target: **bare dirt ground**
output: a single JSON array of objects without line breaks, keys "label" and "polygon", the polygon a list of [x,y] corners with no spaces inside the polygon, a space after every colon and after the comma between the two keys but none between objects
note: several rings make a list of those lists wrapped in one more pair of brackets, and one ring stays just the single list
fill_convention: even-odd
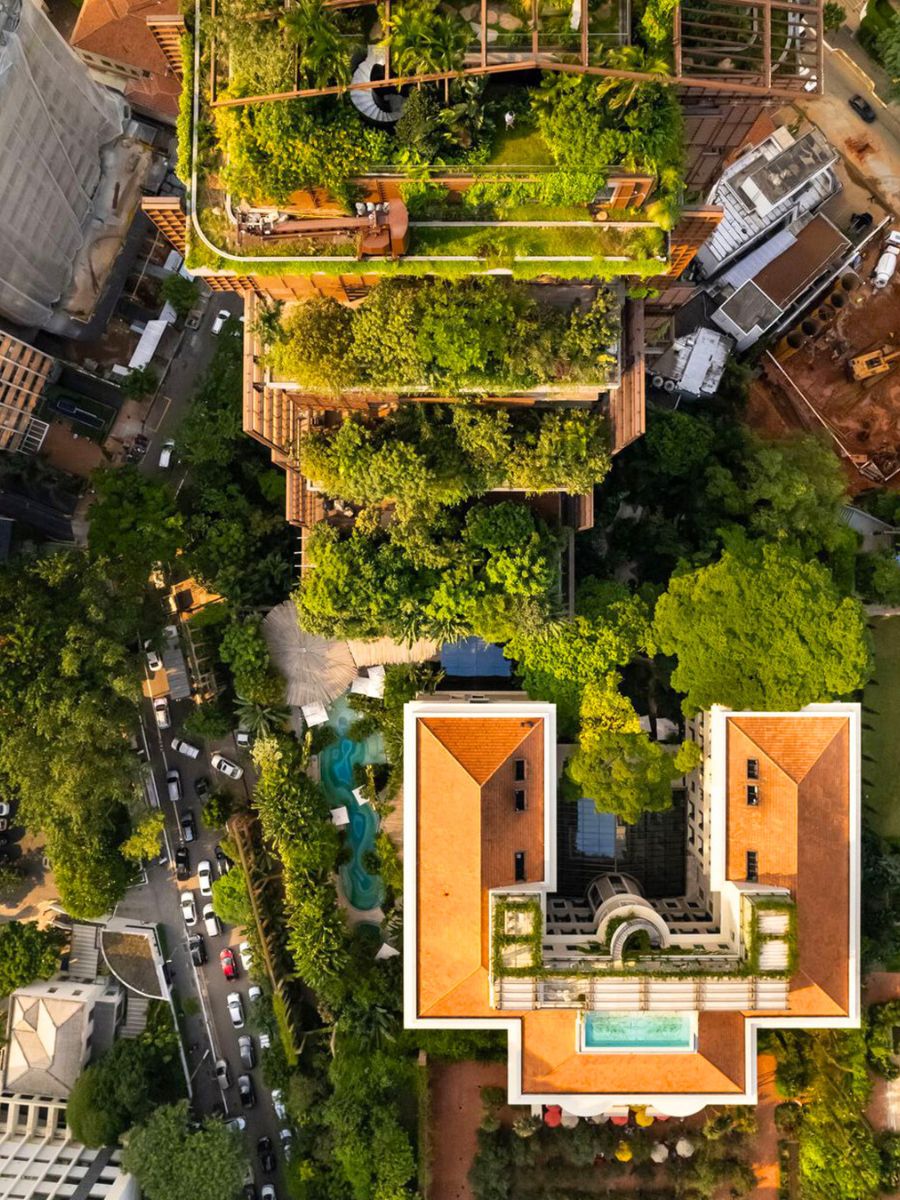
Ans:
[{"label": "bare dirt ground", "polygon": [[[826,302],[807,316],[801,348],[792,349],[783,338],[772,351],[777,365],[764,355],[762,377],[752,384],[746,420],[765,437],[781,437],[797,431],[829,431],[860,469],[868,461],[886,478],[900,468],[900,361],[886,374],[864,383],[852,382],[848,372],[848,359],[878,346],[900,347],[900,274],[883,291],[875,291],[868,281],[881,248],[878,238],[859,271],[860,283],[848,292],[839,286],[832,292],[843,304],[836,310]],[[855,491],[882,481],[869,469],[864,469]]]},{"label": "bare dirt ground", "polygon": [[505,1063],[464,1062],[431,1065],[430,1072],[432,1150],[430,1200],[474,1200],[468,1181],[468,1173],[477,1150],[477,1131],[483,1115],[481,1088],[490,1087],[507,1088],[507,1068]]}]

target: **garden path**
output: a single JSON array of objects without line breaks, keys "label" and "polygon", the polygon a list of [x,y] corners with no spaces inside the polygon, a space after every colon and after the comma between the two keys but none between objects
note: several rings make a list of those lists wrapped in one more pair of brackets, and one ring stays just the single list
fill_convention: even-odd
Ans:
[{"label": "garden path", "polygon": [[481,1088],[492,1086],[507,1089],[507,1067],[505,1062],[489,1063],[464,1061],[456,1063],[431,1064],[430,1071],[431,1113],[431,1139],[432,1151],[430,1200],[474,1200],[468,1180],[468,1173],[477,1150],[477,1133],[483,1114]]},{"label": "garden path", "polygon": [[757,1186],[749,1193],[748,1200],[777,1200],[779,1188],[780,1174],[778,1163],[778,1136],[774,1119],[774,1110],[779,1101],[775,1086],[775,1056],[761,1053],[758,1057],[758,1088],[759,1100],[757,1109],[758,1132],[755,1140],[752,1164],[757,1178]]}]

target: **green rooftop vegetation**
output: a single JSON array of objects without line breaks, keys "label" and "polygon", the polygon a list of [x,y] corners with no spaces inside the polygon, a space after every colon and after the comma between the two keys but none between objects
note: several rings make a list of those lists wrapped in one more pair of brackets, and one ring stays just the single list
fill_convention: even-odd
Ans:
[{"label": "green rooftop vegetation", "polygon": [[384,280],[356,310],[324,298],[297,304],[283,317],[277,308],[260,318],[260,331],[267,346],[266,358],[278,377],[295,382],[301,389],[336,394],[351,388],[380,389],[438,396],[472,392],[491,394],[578,383],[601,385],[616,378],[619,353],[621,300],[617,292],[600,286],[591,302],[572,301],[566,306],[540,301],[526,285],[493,277],[463,280],[453,286],[445,280]]},{"label": "green rooftop vegetation", "polygon": [[[582,277],[656,274],[667,250],[663,234],[677,218],[681,187],[681,112],[676,96],[663,82],[548,74],[535,86],[532,76],[465,77],[403,89],[403,110],[398,121],[377,127],[359,113],[347,94],[211,107],[210,86],[219,100],[347,83],[354,59],[349,50],[375,12],[373,5],[337,11],[310,0],[278,17],[247,20],[256,10],[244,0],[225,0],[204,27],[200,73],[196,211],[203,232],[214,250],[193,235],[188,258],[193,266],[241,270],[241,260],[272,257],[272,273],[347,270],[332,259],[357,258],[355,237],[240,241],[229,213],[240,204],[291,208],[291,196],[302,189],[323,189],[349,213],[360,194],[359,177],[386,171],[410,176],[403,190],[412,221],[408,256],[400,261],[368,259],[366,269],[377,273],[462,275],[502,267],[525,279],[540,273]],[[460,28],[468,29],[468,8],[457,14],[437,8],[432,0],[408,0],[391,10],[392,63],[396,70],[454,70],[459,63]],[[608,213],[606,224],[592,221],[587,206],[602,194],[612,171],[621,170],[652,176],[656,187],[646,212]],[[664,8],[659,0],[645,9],[641,46],[609,46],[601,51],[604,65],[665,77],[670,62],[645,29],[647,15]],[[507,168],[513,178],[479,179],[457,204],[440,185],[421,181],[435,166],[470,174]],[[458,221],[534,221],[534,228],[423,226],[422,221]],[[181,172],[190,158],[183,146],[192,129],[184,103],[179,127]],[[590,4],[589,21],[608,20],[614,6]],[[613,228],[616,221],[644,222],[644,228]],[[580,221],[585,228],[546,224],[550,221]],[[512,5],[506,23],[517,21]]]}]

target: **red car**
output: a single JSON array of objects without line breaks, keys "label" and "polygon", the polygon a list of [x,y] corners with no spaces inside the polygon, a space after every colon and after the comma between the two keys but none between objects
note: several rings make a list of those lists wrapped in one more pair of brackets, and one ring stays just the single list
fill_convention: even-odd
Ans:
[{"label": "red car", "polygon": [[225,977],[230,980],[235,979],[237,975],[234,953],[231,949],[225,948],[220,953],[220,963]]}]

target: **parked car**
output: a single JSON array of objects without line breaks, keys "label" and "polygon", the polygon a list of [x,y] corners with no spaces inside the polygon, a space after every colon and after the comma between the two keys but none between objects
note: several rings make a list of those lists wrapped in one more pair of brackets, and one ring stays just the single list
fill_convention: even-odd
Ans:
[{"label": "parked car", "polygon": [[11,814],[11,806],[9,802],[4,801],[0,801],[0,816],[8,818]]},{"label": "parked car", "polygon": [[227,874],[231,867],[232,863],[219,844],[215,845],[215,855],[220,876]]},{"label": "parked car", "polygon": [[260,1200],[277,1200],[275,1188],[273,1184],[267,1182],[262,1185],[260,1193]]},{"label": "parked car", "polygon": [[240,994],[236,992],[228,993],[227,1000],[227,1005],[230,1019],[235,1028],[242,1028],[244,1024],[244,1012]]},{"label": "parked car", "polygon": [[273,1173],[276,1167],[276,1161],[272,1145],[271,1137],[265,1136],[258,1139],[257,1144],[257,1154],[262,1171],[267,1174]]},{"label": "parked car", "polygon": [[248,1074],[244,1074],[238,1077],[238,1089],[242,1106],[245,1108],[251,1108],[255,1106],[256,1100],[255,1090],[251,1078]]},{"label": "parked car", "polygon": [[153,708],[156,721],[159,729],[164,730],[169,728],[171,723],[170,718],[168,699],[161,697],[153,700]]},{"label": "parked car", "polygon": [[258,1200],[258,1193],[255,1185],[251,1183],[248,1183],[243,1185],[243,1193],[242,1191],[243,1200]]},{"label": "parked car", "polygon": [[188,810],[181,816],[181,825],[182,835],[185,842],[190,842],[196,839],[196,822],[192,811]]},{"label": "parked car", "polygon": [[239,1052],[242,1064],[250,1071],[256,1066],[256,1057],[254,1049],[252,1037],[248,1035],[242,1035],[238,1040]]},{"label": "parked car", "polygon": [[175,751],[191,759],[197,759],[200,754],[200,748],[190,743],[176,737],[172,739],[171,748]]},{"label": "parked car", "polygon": [[223,309],[218,312],[212,324],[211,331],[213,335],[218,335],[231,315],[228,310]]},{"label": "parked car", "polygon": [[221,1089],[225,1090],[231,1085],[231,1081],[229,1065],[225,1059],[218,1059],[215,1064],[215,1075],[218,1083]]},{"label": "parked car", "polygon": [[184,844],[179,844],[176,848],[174,854],[174,858],[176,870],[176,878],[180,881],[188,879],[191,873],[190,856],[188,848]]},{"label": "parked car", "polygon": [[855,94],[849,98],[848,102],[850,106],[862,119],[865,123],[874,123],[876,120],[876,113],[872,106],[860,94]]},{"label": "parked car", "polygon": [[175,447],[174,440],[169,439],[163,443],[160,454],[159,461],[159,468],[164,469],[168,469],[171,465]]},{"label": "parked car", "polygon": [[248,999],[251,1004],[253,1004],[260,1000],[262,996],[262,990],[259,985],[253,984],[248,988]]},{"label": "parked car", "polygon": [[175,768],[170,768],[167,772],[166,777],[166,781],[168,797],[171,802],[176,803],[180,802],[183,798],[183,791],[181,781],[180,772]]},{"label": "parked car", "polygon": [[280,1121],[285,1121],[287,1116],[283,1098],[283,1093],[281,1089],[273,1089],[271,1093],[271,1098],[276,1115]]},{"label": "parked car", "polygon": [[153,647],[149,639],[145,644],[146,657],[149,670],[153,673],[160,671],[163,666],[161,658],[157,651]]},{"label": "parked car", "polygon": [[176,877],[179,880],[186,880],[190,875],[190,856],[187,847],[183,845],[179,845],[175,851]]},{"label": "parked car", "polygon": [[195,966],[203,966],[207,961],[207,954],[202,934],[196,933],[189,936],[188,940],[188,944],[192,960]]},{"label": "parked car", "polygon": [[235,739],[236,745],[240,748],[248,748],[251,744],[251,734],[249,730],[240,728],[235,733]]},{"label": "parked car", "polygon": [[271,1038],[269,1032],[266,1030],[262,1030],[258,1035],[258,1041],[261,1050],[268,1050],[271,1046]]},{"label": "parked car", "polygon": [[198,875],[199,889],[202,896],[207,897],[212,896],[212,865],[210,860],[202,860],[198,865]]},{"label": "parked car", "polygon": [[292,1151],[293,1134],[289,1128],[283,1127],[280,1131],[280,1138],[283,1154],[286,1159],[290,1158]]},{"label": "parked car", "polygon": [[205,776],[200,776],[195,779],[193,785],[194,791],[197,798],[203,800],[209,794],[210,788],[209,779]]},{"label": "parked car", "polygon": [[240,943],[238,948],[238,952],[243,969],[249,973],[252,968],[252,954],[249,942],[245,940]]},{"label": "parked car", "polygon": [[181,909],[185,925],[189,927],[195,925],[197,921],[197,917],[196,906],[193,893],[189,891],[186,891],[181,894]]},{"label": "parked car", "polygon": [[242,1116],[237,1116],[224,1121],[227,1128],[234,1132],[243,1132],[246,1128],[246,1119]]},{"label": "parked car", "polygon": [[188,329],[195,330],[199,328],[203,315],[202,310],[196,309],[192,309],[189,313],[186,319],[185,324]]},{"label": "parked car", "polygon": [[222,932],[222,927],[219,923],[219,919],[216,915],[216,911],[210,903],[203,906],[203,923],[206,927],[206,933],[207,937],[215,937]]},{"label": "parked car", "polygon": [[218,752],[211,756],[211,763],[214,769],[232,780],[239,780],[243,775],[243,768],[239,766]]},{"label": "parked car", "polygon": [[237,973],[234,954],[230,948],[225,948],[220,951],[219,957],[221,968],[226,979],[232,980],[237,977]]},{"label": "parked car", "polygon": [[0,817],[0,832],[4,832],[8,830],[9,826],[9,817]]}]

